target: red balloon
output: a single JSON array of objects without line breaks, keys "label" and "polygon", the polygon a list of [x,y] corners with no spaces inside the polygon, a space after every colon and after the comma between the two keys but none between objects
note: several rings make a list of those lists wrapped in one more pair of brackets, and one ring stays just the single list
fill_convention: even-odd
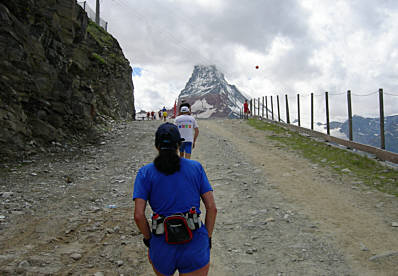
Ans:
[{"label": "red balloon", "polygon": [[259,66],[254,67],[257,69],[259,69]]}]

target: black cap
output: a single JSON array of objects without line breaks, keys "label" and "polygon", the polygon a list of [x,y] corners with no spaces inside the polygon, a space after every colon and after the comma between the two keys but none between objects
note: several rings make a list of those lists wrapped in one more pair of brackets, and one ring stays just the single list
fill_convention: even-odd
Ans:
[{"label": "black cap", "polygon": [[156,132],[155,139],[155,146],[160,149],[177,149],[179,143],[184,140],[180,135],[178,128],[176,125],[167,122],[159,126],[159,127]]}]

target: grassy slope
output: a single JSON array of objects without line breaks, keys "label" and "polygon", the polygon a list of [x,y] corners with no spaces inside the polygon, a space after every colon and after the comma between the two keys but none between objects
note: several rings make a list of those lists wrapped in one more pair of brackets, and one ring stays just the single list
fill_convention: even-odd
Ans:
[{"label": "grassy slope", "polygon": [[122,52],[120,52],[120,55],[114,52],[115,48],[119,46],[114,38],[101,27],[99,26],[90,19],[88,24],[87,31],[95,40],[102,48],[102,53],[92,53],[92,57],[102,64],[109,64],[107,65],[116,64],[121,64],[121,65],[130,63],[124,57]]},{"label": "grassy slope", "polygon": [[398,171],[382,165],[381,163],[369,158],[350,151],[333,147],[325,143],[319,142],[313,139],[285,129],[274,124],[253,119],[249,119],[248,124],[260,130],[266,131],[266,139],[277,141],[283,146],[294,150],[300,153],[307,159],[322,166],[331,168],[341,175],[349,173],[360,181],[381,191],[398,196]]}]

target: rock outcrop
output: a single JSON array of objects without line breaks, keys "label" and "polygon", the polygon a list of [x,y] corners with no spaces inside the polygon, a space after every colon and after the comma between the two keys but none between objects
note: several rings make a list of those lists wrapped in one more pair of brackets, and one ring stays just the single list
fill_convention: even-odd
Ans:
[{"label": "rock outcrop", "polygon": [[13,155],[35,151],[35,148],[54,142],[60,142],[94,135],[97,124],[110,119],[134,118],[135,114],[132,77],[132,70],[116,39],[90,20],[75,0],[14,0],[0,2],[0,156]]}]

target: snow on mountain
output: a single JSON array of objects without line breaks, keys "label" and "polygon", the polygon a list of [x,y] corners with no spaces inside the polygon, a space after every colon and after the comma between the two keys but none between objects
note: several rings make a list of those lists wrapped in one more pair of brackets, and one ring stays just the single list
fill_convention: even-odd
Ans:
[{"label": "snow on mountain", "polygon": [[[380,147],[380,131],[379,118],[365,118],[360,116],[354,115],[352,119],[353,133],[353,140],[356,142],[369,145],[376,147]],[[398,115],[393,115],[391,116],[386,116],[384,122],[384,126],[385,142],[386,150],[393,152],[398,153]],[[348,120],[344,122],[330,122],[330,127],[331,135],[337,137],[348,140],[349,132]]]},{"label": "snow on mountain", "polygon": [[177,101],[180,103],[184,100],[191,104],[191,110],[194,116],[198,118],[207,118],[224,117],[235,118],[239,117],[239,112],[242,107],[246,97],[233,85],[228,84],[223,75],[214,65],[207,66],[203,65],[195,65],[191,76],[185,87],[181,92]]}]

